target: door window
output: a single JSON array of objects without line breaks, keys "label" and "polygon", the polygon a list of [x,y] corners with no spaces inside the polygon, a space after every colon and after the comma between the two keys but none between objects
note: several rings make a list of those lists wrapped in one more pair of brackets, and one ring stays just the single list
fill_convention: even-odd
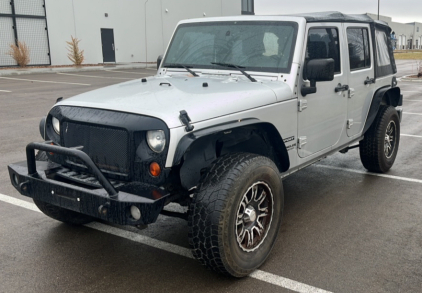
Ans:
[{"label": "door window", "polygon": [[371,60],[370,56],[369,43],[368,30],[365,28],[348,28],[347,31],[348,46],[349,56],[350,70],[358,70],[364,68],[369,68],[371,65]]},{"label": "door window", "polygon": [[340,47],[339,43],[338,30],[335,28],[310,28],[308,34],[308,41],[306,53],[306,62],[310,60],[317,59],[321,59],[330,58],[334,59],[335,63],[335,73],[340,73],[341,71]]}]

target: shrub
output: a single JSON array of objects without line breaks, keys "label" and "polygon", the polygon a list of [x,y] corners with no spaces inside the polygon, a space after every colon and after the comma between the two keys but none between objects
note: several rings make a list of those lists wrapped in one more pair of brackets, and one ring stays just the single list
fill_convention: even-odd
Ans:
[{"label": "shrub", "polygon": [[28,65],[30,61],[30,51],[28,47],[25,42],[22,42],[18,41],[18,44],[12,44],[10,45],[10,49],[6,54],[11,56],[17,63],[19,66],[24,67]]},{"label": "shrub", "polygon": [[73,65],[80,66],[84,61],[84,50],[80,50],[79,45],[80,40],[71,36],[71,41],[65,43],[69,44],[68,45],[67,50],[69,51],[68,56],[68,58],[75,64]]}]

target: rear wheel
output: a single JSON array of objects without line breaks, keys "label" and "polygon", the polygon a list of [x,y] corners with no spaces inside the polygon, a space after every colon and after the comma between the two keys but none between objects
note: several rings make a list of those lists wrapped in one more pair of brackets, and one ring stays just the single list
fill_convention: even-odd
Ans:
[{"label": "rear wheel", "polygon": [[260,266],[267,258],[275,242],[281,222],[284,199],[282,185],[278,170],[274,163],[268,158],[251,154],[241,153],[222,156],[215,162],[198,187],[199,191],[194,197],[190,207],[189,224],[189,242],[194,255],[203,265],[220,273],[237,277],[246,276]]},{"label": "rear wheel", "polygon": [[399,117],[395,108],[391,106],[381,106],[375,120],[365,135],[364,139],[359,143],[360,155],[361,161],[365,168],[371,171],[381,173],[387,172],[393,166],[398,151],[400,139],[400,124]]}]

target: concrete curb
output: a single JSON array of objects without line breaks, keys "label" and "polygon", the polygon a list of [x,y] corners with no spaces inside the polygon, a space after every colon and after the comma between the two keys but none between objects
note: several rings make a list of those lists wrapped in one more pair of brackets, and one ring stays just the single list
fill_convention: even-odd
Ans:
[{"label": "concrete curb", "polygon": [[404,76],[398,79],[398,81],[407,81],[414,82],[419,83],[417,82],[422,82],[422,79],[409,78],[410,75],[405,75],[407,76]]},{"label": "concrete curb", "polygon": [[93,71],[126,69],[147,69],[153,72],[156,68],[155,64],[148,65],[142,64],[115,64],[117,65],[95,66],[90,66],[77,68],[75,67],[69,67],[47,68],[28,68],[20,69],[22,68],[0,70],[0,76],[26,75],[31,74],[46,74],[53,73],[74,72]]}]

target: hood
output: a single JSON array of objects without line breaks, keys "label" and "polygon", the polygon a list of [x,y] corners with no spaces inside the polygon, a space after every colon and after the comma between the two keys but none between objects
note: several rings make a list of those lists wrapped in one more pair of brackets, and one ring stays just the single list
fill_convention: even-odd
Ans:
[{"label": "hood", "polygon": [[284,83],[267,81],[263,82],[254,82],[242,77],[221,76],[209,77],[189,77],[185,75],[172,76],[161,76],[149,77],[145,83],[141,79],[110,86],[82,94],[65,100],[56,105],[62,105],[84,107],[126,112],[156,117],[162,120],[171,128],[178,127],[183,125],[179,119],[180,111],[185,109],[191,119],[191,123],[197,122],[274,103],[281,100],[280,95],[287,99],[292,97],[292,93],[289,87]]}]

